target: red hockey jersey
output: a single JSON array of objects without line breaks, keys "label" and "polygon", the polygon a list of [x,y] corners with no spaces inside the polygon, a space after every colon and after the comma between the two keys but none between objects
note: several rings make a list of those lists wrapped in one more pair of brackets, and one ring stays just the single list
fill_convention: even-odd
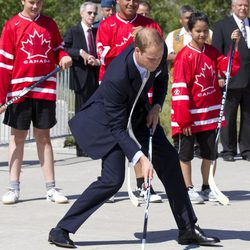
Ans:
[{"label": "red hockey jersey", "polygon": [[[18,95],[21,90],[26,87],[31,85],[47,74],[52,71],[59,62],[63,56],[67,55],[63,48],[63,41],[60,35],[59,30],[55,22],[51,18],[41,15],[37,16],[34,21],[28,18],[19,13],[19,14],[10,19],[5,25],[2,32],[0,43],[0,74],[1,78],[0,87],[0,103],[5,103],[6,99],[10,99]],[[26,97],[49,100],[56,100],[56,77],[51,77],[28,93]]]},{"label": "red hockey jersey", "polygon": [[[219,114],[222,99],[221,90],[218,84],[218,75],[225,75],[228,63],[228,58],[218,52],[218,50],[211,45],[205,44],[202,52],[188,44],[178,54],[174,62],[172,93],[172,109],[171,116],[172,136],[182,133],[182,129],[191,126],[192,133],[216,129],[218,124]],[[240,66],[240,59],[239,54],[236,50],[233,57],[233,61],[231,75],[234,76],[237,72]]]},{"label": "red hockey jersey", "polygon": [[161,29],[156,22],[149,18],[136,14],[135,18],[131,20],[125,20],[120,17],[118,13],[102,21],[98,29],[96,40],[97,46],[97,50],[98,58],[100,59],[101,63],[99,78],[100,82],[101,81],[106,69],[112,60],[119,54],[128,46],[133,42],[132,31],[133,33],[133,27],[141,26],[144,27],[152,27],[158,30],[158,32],[163,36]]}]

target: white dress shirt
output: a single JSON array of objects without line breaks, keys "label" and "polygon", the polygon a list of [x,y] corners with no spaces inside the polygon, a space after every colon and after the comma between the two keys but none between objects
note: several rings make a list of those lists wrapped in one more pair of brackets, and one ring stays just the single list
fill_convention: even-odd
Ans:
[{"label": "white dress shirt", "polygon": [[[83,29],[86,42],[87,43],[88,51],[86,51],[88,54],[89,49],[88,38],[87,40],[88,34],[88,30],[92,28],[88,26],[84,23],[82,22],[81,21],[81,25]],[[81,52],[80,53],[81,55]]]},{"label": "white dress shirt", "polygon": [[[167,35],[167,36],[165,40],[165,42],[167,46],[168,50],[168,54],[172,53],[174,52],[173,41],[173,35],[175,31],[175,30],[171,32]],[[188,44],[190,41],[191,43],[192,38],[189,32],[183,27],[182,27],[179,34],[180,36],[183,35],[184,37],[183,44],[184,46]]]}]

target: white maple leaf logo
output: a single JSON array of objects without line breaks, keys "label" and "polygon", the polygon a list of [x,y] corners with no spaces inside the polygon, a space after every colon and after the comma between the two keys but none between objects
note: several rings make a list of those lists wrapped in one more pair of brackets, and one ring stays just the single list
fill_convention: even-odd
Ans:
[{"label": "white maple leaf logo", "polygon": [[132,35],[131,33],[127,36],[129,37],[123,37],[123,39],[120,44],[116,44],[117,47],[124,46],[122,45],[126,44],[128,40],[129,40]]},{"label": "white maple leaf logo", "polygon": [[28,56],[28,59],[31,59],[36,57],[40,57],[47,58],[47,55],[51,48],[50,43],[50,41],[48,41],[45,39],[43,34],[39,35],[39,33],[35,30],[33,35],[30,34],[28,39],[27,40],[22,42],[22,46],[21,50],[25,52]]},{"label": "white maple leaf logo", "polygon": [[211,65],[210,67],[205,63],[204,62],[204,67],[201,68],[201,73],[199,75],[195,75],[196,82],[193,82],[201,87],[201,92],[207,91],[207,90],[211,88],[214,89],[214,85],[216,77],[215,76],[215,72],[212,67]]}]

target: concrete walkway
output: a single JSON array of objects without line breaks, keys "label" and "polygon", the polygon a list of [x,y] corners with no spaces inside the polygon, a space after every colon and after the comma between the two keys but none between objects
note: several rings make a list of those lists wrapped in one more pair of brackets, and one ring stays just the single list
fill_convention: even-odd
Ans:
[{"label": "concrete walkway", "polygon": [[[41,250],[60,249],[55,246],[49,244],[47,240],[49,231],[65,213],[79,195],[100,173],[100,161],[94,161],[89,158],[80,158],[75,156],[75,148],[64,148],[57,143],[54,147],[55,164],[56,168],[57,186],[63,189],[64,194],[70,199],[70,204],[58,205],[45,200],[45,189],[44,180],[40,169],[34,144],[26,144],[24,160],[21,177],[21,193],[20,202],[14,205],[4,205],[0,202],[0,250]],[[193,205],[199,220],[199,224],[208,234],[219,237],[222,241],[218,248],[237,250],[250,250],[250,163],[243,160],[239,160],[233,163],[224,162],[219,158],[216,182],[219,187],[230,199],[231,203],[227,206],[209,202],[203,205]],[[92,250],[141,250],[141,241],[144,212],[144,206],[136,208],[130,203],[126,190],[126,182],[117,195],[115,203],[111,204],[106,204],[102,207],[78,230],[76,234],[71,236],[79,249]],[[164,202],[160,204],[151,204],[149,210],[148,234],[146,250],[213,249],[218,247],[180,246],[176,241],[178,232],[166,196],[163,194]],[[4,146],[0,146],[0,196],[5,192],[8,184],[8,172],[7,161],[8,149]],[[199,190],[201,185],[200,166],[200,159],[195,159],[193,163],[193,178],[195,185]],[[163,188],[156,175],[153,181],[154,188],[159,192],[163,193]]]}]

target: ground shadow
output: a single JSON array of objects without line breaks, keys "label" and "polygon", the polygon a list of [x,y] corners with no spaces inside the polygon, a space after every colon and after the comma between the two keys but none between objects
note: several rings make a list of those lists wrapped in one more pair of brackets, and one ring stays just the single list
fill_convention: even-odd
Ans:
[{"label": "ground shadow", "polygon": [[[115,203],[120,202],[125,200],[129,200],[128,192],[120,191],[119,192],[115,194],[114,204]],[[164,203],[167,199],[167,195],[156,190],[157,193],[160,194],[163,200]],[[157,204],[162,204],[162,202],[158,203],[154,203]]]},{"label": "ground shadow", "polygon": [[[223,241],[228,240],[235,240],[250,241],[250,231],[246,231],[226,230],[219,230],[207,229],[206,228],[205,233],[209,235],[213,235],[221,239],[221,243],[216,245],[212,246],[217,248],[223,247]],[[95,246],[104,245],[122,245],[141,244],[142,232],[136,232],[135,234],[134,232],[135,239],[133,240],[111,240],[103,241],[105,240],[99,241],[81,241],[75,242],[76,245],[81,246],[92,246],[97,245]],[[178,230],[176,229],[170,229],[172,230],[156,231],[149,231],[147,234],[147,243],[161,243],[176,240],[178,236]],[[194,245],[183,246],[185,250],[199,248],[200,246],[193,244]]]},{"label": "ground shadow", "polygon": [[235,201],[243,201],[250,200],[250,190],[234,190],[230,191],[223,191],[223,194],[227,196],[230,199],[228,200]]}]

